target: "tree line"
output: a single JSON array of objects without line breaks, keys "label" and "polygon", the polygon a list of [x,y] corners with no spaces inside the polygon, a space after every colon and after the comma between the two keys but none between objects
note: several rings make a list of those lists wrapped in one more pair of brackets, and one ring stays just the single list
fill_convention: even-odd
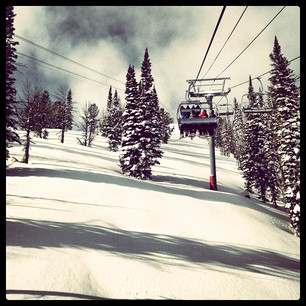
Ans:
[{"label": "tree line", "polygon": [[[242,171],[245,182],[245,189],[250,193],[257,191],[260,199],[263,203],[270,202],[277,208],[277,200],[281,199],[286,205],[295,235],[300,236],[300,93],[299,88],[296,84],[297,78],[289,67],[290,63],[282,53],[277,37],[275,36],[273,50],[269,56],[272,62],[272,68],[269,79],[270,83],[267,93],[267,104],[272,111],[265,113],[251,113],[243,114],[235,97],[234,100],[234,116],[232,121],[228,118],[221,118],[216,133],[216,144],[220,149],[221,154],[226,155],[233,154],[237,161],[238,167]],[[255,93],[251,75],[249,79],[248,96],[250,107],[261,109],[264,104],[262,93]]]}]

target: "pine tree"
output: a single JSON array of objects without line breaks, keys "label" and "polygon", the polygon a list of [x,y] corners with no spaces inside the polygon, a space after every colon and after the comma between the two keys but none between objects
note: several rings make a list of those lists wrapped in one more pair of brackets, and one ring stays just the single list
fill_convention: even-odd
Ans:
[{"label": "pine tree", "polygon": [[[266,202],[267,184],[269,177],[267,162],[264,149],[265,133],[265,128],[264,119],[262,118],[262,114],[256,113],[250,113],[246,115],[245,134],[245,148],[243,149],[244,159],[241,164],[243,172],[243,176],[245,179],[245,186],[248,191],[251,192],[253,187],[259,191],[260,199],[264,202]],[[251,75],[249,78],[249,85],[248,98],[250,102],[250,107],[256,109],[262,107],[262,101],[259,95],[255,94],[252,82]]]},{"label": "pine tree", "polygon": [[112,105],[113,99],[112,90],[112,86],[110,86],[108,94],[106,112],[103,113],[100,122],[100,127],[101,135],[104,137],[108,137],[109,132],[111,128],[110,117],[110,112]]},{"label": "pine tree", "polygon": [[134,67],[130,65],[127,73],[126,90],[126,109],[123,118],[123,128],[121,153],[119,159],[122,172],[125,174],[146,180],[151,179],[152,175],[152,166],[159,163],[158,159],[161,158],[163,153],[160,148],[161,142],[161,124],[159,110],[159,103],[156,90],[153,83],[154,80],[151,73],[151,65],[147,48],[146,47],[141,69],[141,79],[138,85],[135,78],[135,72]]},{"label": "pine tree", "polygon": [[62,125],[62,102],[57,100],[58,101],[51,102],[51,109],[50,128],[56,129],[60,129]]},{"label": "pine tree", "polygon": [[50,100],[49,94],[47,90],[44,90],[41,94],[39,91],[33,102],[32,108],[32,112],[33,124],[31,130],[36,133],[34,134],[37,136],[41,138],[46,138],[48,134],[47,130],[46,129],[48,125],[50,116],[51,101]]},{"label": "pine tree", "polygon": [[288,209],[292,227],[296,236],[300,236],[300,98],[299,89],[296,83],[297,78],[289,67],[290,64],[286,57],[281,53],[281,48],[276,36],[274,40],[273,52],[269,55],[272,62],[272,67],[270,79],[271,85],[268,87],[270,100],[273,107],[273,120],[277,123],[274,128],[275,135],[277,136],[277,150],[280,159],[279,170],[281,177],[281,183],[284,200]]},{"label": "pine tree", "polygon": [[107,105],[107,111],[109,111],[111,109],[113,100],[112,93],[112,86],[110,86],[108,94]]},{"label": "pine tree", "polygon": [[220,118],[219,120],[219,124],[218,128],[220,129],[220,138],[218,142],[220,146],[220,150],[222,155],[226,156],[230,156],[230,154],[234,152],[233,145],[233,130],[231,122],[228,116],[225,118]]},{"label": "pine tree", "polygon": [[72,130],[73,122],[73,107],[72,92],[70,88],[67,93],[66,110],[67,115],[66,116],[66,131],[68,130]]},{"label": "pine tree", "polygon": [[167,112],[166,112],[164,108],[160,108],[160,115],[159,113],[161,124],[161,139],[162,143],[167,144],[169,139],[170,139],[171,135],[175,128],[170,126],[174,121],[170,114]]},{"label": "pine tree", "polygon": [[67,129],[69,122],[72,122],[72,104],[68,104],[67,99],[70,98],[72,103],[72,97],[71,90],[68,90],[66,86],[60,86],[57,90],[56,95],[58,99],[60,102],[60,113],[61,117],[60,121],[61,135],[61,143],[64,143],[64,135],[67,130]]},{"label": "pine tree", "polygon": [[224,118],[219,118],[217,128],[216,128],[214,133],[215,139],[215,146],[218,148],[222,148],[223,144],[222,130]]},{"label": "pine tree", "polygon": [[109,149],[114,152],[118,151],[120,144],[121,146],[122,130],[122,121],[123,109],[121,105],[119,96],[118,95],[117,90],[115,90],[114,96],[110,107],[108,110],[108,119],[107,121],[109,125],[108,133],[107,134],[109,145]]},{"label": "pine tree", "polygon": [[126,84],[125,97],[126,103],[125,110],[123,114],[123,124],[122,137],[121,150],[119,158],[119,161],[122,173],[132,177],[141,178],[142,176],[141,169],[140,160],[142,153],[142,149],[140,146],[140,140],[143,136],[144,130],[143,119],[144,121],[144,108],[142,108],[140,104],[139,85],[136,80],[135,75],[135,70],[133,65],[129,65],[128,71],[126,77]]},{"label": "pine tree", "polygon": [[234,152],[233,151],[234,156],[237,161],[238,165],[238,169],[242,170],[241,169],[241,165],[243,158],[243,149],[245,146],[245,140],[244,138],[245,134],[245,130],[243,116],[242,112],[239,106],[236,98],[235,97],[233,102],[234,106],[234,113],[233,124]]},{"label": "pine tree", "polygon": [[15,80],[13,76],[14,71],[16,71],[16,62],[17,56],[15,53],[16,49],[15,46],[19,43],[13,40],[15,28],[14,27],[14,19],[15,15],[13,6],[7,6],[6,9],[6,161],[10,157],[9,153],[9,149],[15,141],[21,145],[21,141],[16,131],[18,122],[17,114],[16,109],[16,90],[14,86]]},{"label": "pine tree", "polygon": [[140,99],[143,104],[145,111],[144,123],[145,125],[145,135],[146,139],[144,164],[146,164],[147,172],[146,176],[149,180],[151,177],[151,167],[159,163],[158,159],[162,157],[163,153],[160,148],[161,142],[161,132],[160,128],[161,126],[159,112],[159,103],[157,93],[154,84],[153,85],[154,80],[151,71],[151,63],[149,57],[148,48],[146,48],[141,68],[141,86]]},{"label": "pine tree", "polygon": [[266,129],[264,145],[264,151],[265,157],[267,161],[267,170],[269,177],[268,182],[267,180],[268,192],[272,203],[277,209],[277,200],[281,192],[281,187],[280,183],[281,181],[279,169],[280,163],[280,157],[278,154],[278,149],[277,138],[274,131],[275,131],[274,126],[275,128],[275,122],[273,118],[273,114],[267,113],[268,114],[263,114],[266,125]]}]

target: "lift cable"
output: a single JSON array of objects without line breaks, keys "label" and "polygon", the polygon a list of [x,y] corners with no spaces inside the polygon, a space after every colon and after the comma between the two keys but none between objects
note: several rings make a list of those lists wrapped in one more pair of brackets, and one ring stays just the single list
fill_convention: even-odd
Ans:
[{"label": "lift cable", "polygon": [[123,84],[125,84],[125,83],[121,81],[109,76],[91,68],[84,65],[71,59],[64,56],[58,53],[40,45],[21,36],[16,34],[14,34],[15,37],[36,47],[46,51],[64,59],[82,67],[106,77]]},{"label": "lift cable", "polygon": [[274,20],[284,9],[287,6],[284,6],[272,19],[259,33],[238,55],[223,71],[219,73],[217,77],[218,77],[230,67],[246,50],[262,33]]},{"label": "lift cable", "polygon": [[[252,81],[261,77],[271,72],[273,70],[270,70],[266,72],[259,75],[258,76],[251,79]],[[233,86],[231,86],[231,89],[245,84],[249,82],[249,80],[245,81],[241,83],[237,84]],[[299,58],[301,57],[299,56],[296,57],[291,60],[287,62],[289,62],[289,63],[294,61],[298,59]],[[220,97],[222,98],[216,103],[218,104],[224,97]],[[301,77],[297,77],[297,81],[299,78]]]},{"label": "lift cable", "polygon": [[[81,77],[90,81],[98,83],[105,86],[111,86],[111,85],[89,78],[71,71],[65,69],[54,65],[38,59],[16,51],[16,54],[37,62],[40,63],[47,65],[52,67],[63,71],[68,73],[73,74],[79,77]],[[161,106],[175,117],[174,113],[171,111],[164,105],[159,101],[159,103]],[[124,92],[125,90],[116,87],[112,85],[114,89],[116,89]]]},{"label": "lift cable", "polygon": [[247,5],[244,10],[236,23],[234,27],[229,35],[227,39],[223,45],[219,52],[213,61],[211,65],[203,77],[204,79],[205,77],[210,70],[217,59],[225,46],[235,30],[243,16],[248,7]]},{"label": "lift cable", "polygon": [[[259,78],[271,72],[273,70],[270,70],[256,77],[252,78],[252,80]],[[231,85],[231,89],[247,83],[249,82],[249,80],[244,82],[243,82],[239,84],[232,86]],[[289,63],[301,57],[299,56],[298,56],[293,59],[287,62],[289,62]]]},{"label": "lift cable", "polygon": [[[111,85],[95,80],[84,76],[68,70],[54,65],[38,59],[34,57],[32,57],[16,51],[16,54],[20,55],[31,60],[36,61],[38,62],[52,67],[63,71],[83,78],[100,84],[106,86],[111,86]],[[114,88],[124,92],[124,90],[120,88],[115,87],[113,86]]]},{"label": "lift cable", "polygon": [[219,19],[216,26],[212,37],[209,44],[208,48],[204,57],[198,73],[196,78],[195,82],[197,81],[203,66],[207,56],[212,43],[218,28],[222,18],[225,10],[226,8],[226,6],[223,6]]}]

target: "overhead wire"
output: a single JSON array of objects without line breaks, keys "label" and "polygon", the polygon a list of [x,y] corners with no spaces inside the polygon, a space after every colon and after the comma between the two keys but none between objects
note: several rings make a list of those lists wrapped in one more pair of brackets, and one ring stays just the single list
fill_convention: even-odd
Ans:
[{"label": "overhead wire", "polygon": [[[24,54],[20,52],[16,51],[15,53],[18,55],[20,55],[33,61],[35,61],[49,66],[60,70],[83,78],[100,84],[106,86],[111,86],[111,85],[101,82],[97,80],[92,79],[79,74],[71,71],[54,65],[38,59],[34,57]],[[124,92],[124,90],[120,88],[113,86],[114,88]]]},{"label": "overhead wire", "polygon": [[270,21],[256,36],[239,54],[238,55],[224,70],[220,72],[217,76],[218,77],[224,72],[240,57],[250,46],[263,32],[275,19],[284,9],[287,6],[283,6],[283,7]]},{"label": "overhead wire", "polygon": [[[265,75],[271,72],[273,70],[270,70],[266,72],[259,75],[255,77],[251,78],[252,81],[256,79],[260,78]],[[245,84],[249,82],[249,80],[248,80],[246,81],[245,81],[241,83],[237,84],[233,86],[231,86],[231,90],[232,89]],[[293,59],[288,61],[289,63],[294,61],[298,59],[299,58],[301,57],[299,56],[298,56],[294,58]],[[216,103],[218,104],[224,97],[223,95],[220,100]],[[299,77],[298,78],[299,80]]]},{"label": "overhead wire", "polygon": [[21,40],[30,44],[34,46],[35,47],[39,48],[52,54],[62,58],[75,64],[91,71],[106,77],[123,84],[125,84],[125,83],[119,80],[107,75],[89,67],[82,64],[76,61],[62,55],[52,50],[38,44],[23,37],[17,34],[14,34],[15,37],[21,39]]},{"label": "overhead wire", "polygon": [[212,67],[219,56],[223,49],[234,32],[239,23],[242,18],[248,7],[247,5],[244,10],[240,16],[234,27],[228,37],[223,45],[217,55],[213,61],[211,65],[208,69],[206,73],[204,74],[203,78],[205,78],[205,77]]},{"label": "overhead wire", "polygon": [[[16,38],[17,38],[34,46],[35,47],[39,48],[55,55],[73,63],[77,65],[87,69],[91,71],[114,80],[123,84],[125,84],[125,83],[112,77],[98,71],[82,64],[64,56],[54,51],[36,43],[17,34],[14,34]],[[16,52],[17,54],[19,53],[20,55],[30,59],[44,64],[63,71],[69,73],[79,76],[86,79],[106,86],[111,86],[109,85],[101,82],[87,77],[85,77],[74,72],[72,72],[63,68],[58,67],[54,65],[43,61],[33,57],[23,54],[20,52]],[[124,91],[123,89],[119,88],[113,86],[114,88],[119,90]],[[159,102],[162,106],[169,111],[161,102]]]},{"label": "overhead wire", "polygon": [[[259,78],[271,72],[273,70],[270,70],[256,77],[252,78],[252,80]],[[234,88],[247,83],[250,81],[248,80],[246,81],[241,83],[233,86],[230,87],[233,88]],[[293,59],[287,62],[289,62],[289,63],[301,57],[299,56],[298,56]]]},{"label": "overhead wire", "polygon": [[223,6],[222,10],[217,23],[211,39],[205,55],[202,62],[196,78],[196,79],[195,83],[197,81],[200,74],[205,61],[211,46],[217,31],[219,26],[224,13],[226,8],[226,6]]},{"label": "overhead wire", "polygon": [[[106,86],[111,86],[108,84],[106,84],[97,80],[92,79],[79,74],[68,70],[54,65],[38,59],[34,57],[24,54],[20,52],[16,51],[16,54],[24,57],[33,61],[35,61],[51,67],[54,68],[58,69],[67,73],[69,73],[88,80]],[[164,108],[166,110],[173,115],[172,111],[171,111],[164,105],[159,101],[159,105],[160,103]],[[121,91],[123,92],[126,91],[122,89],[114,86],[112,86],[113,88]]]}]

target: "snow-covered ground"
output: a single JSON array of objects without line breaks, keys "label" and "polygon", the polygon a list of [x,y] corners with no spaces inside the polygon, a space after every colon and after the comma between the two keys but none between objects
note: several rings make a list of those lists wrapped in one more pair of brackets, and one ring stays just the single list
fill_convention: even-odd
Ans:
[{"label": "snow-covered ground", "polygon": [[[70,131],[65,134],[65,143],[61,144],[54,129],[47,140],[35,138],[31,148],[29,165],[15,162],[7,169],[6,187],[6,279],[7,299],[159,299],[222,300],[297,300],[300,296],[300,240],[290,232],[288,215],[284,209],[275,209],[271,206],[242,196],[243,180],[233,158],[221,156],[216,149],[218,191],[209,190],[209,149],[207,139],[179,139],[176,130],[169,143],[161,147],[165,152],[160,165],[153,167],[153,181],[143,181],[121,175],[118,163],[118,153],[108,151],[106,140],[99,135],[91,148],[78,145],[76,138],[81,135],[78,131]],[[10,149],[11,156],[21,160],[23,153],[21,146],[17,145]]]}]

